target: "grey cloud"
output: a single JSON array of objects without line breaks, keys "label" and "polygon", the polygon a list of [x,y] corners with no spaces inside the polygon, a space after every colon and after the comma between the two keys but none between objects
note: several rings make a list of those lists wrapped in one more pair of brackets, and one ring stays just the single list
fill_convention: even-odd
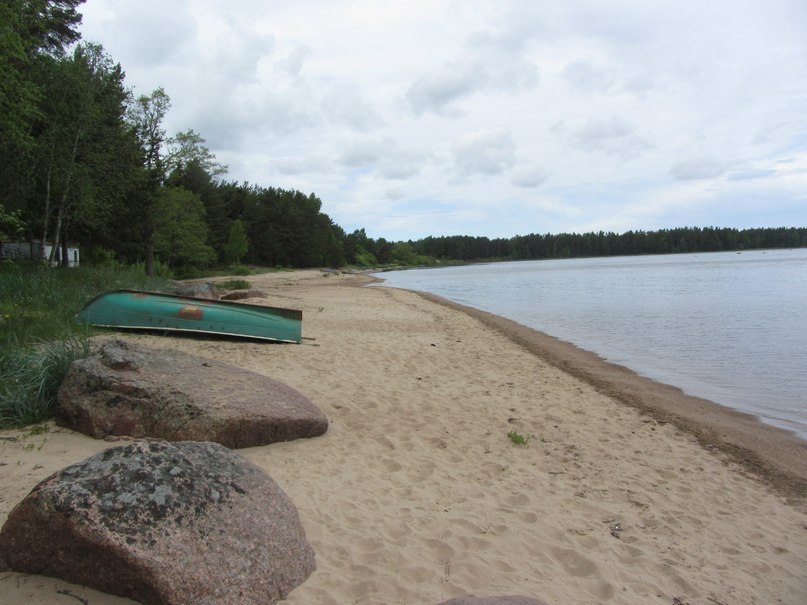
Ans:
[{"label": "grey cloud", "polygon": [[633,125],[615,116],[608,119],[590,119],[580,128],[570,135],[572,144],[580,149],[598,151],[630,158],[650,146],[648,142],[636,134]]},{"label": "grey cloud", "polygon": [[733,181],[754,180],[766,178],[777,174],[776,170],[770,169],[747,169],[734,172],[728,176],[729,180]]},{"label": "grey cloud", "polygon": [[447,69],[442,73],[429,75],[422,77],[413,84],[406,93],[406,98],[413,110],[418,114],[428,111],[432,111],[442,114],[456,113],[450,110],[450,105],[455,101],[472,93],[475,89],[484,79],[482,74],[467,71],[463,73],[456,70]]},{"label": "grey cloud", "polygon": [[483,91],[518,90],[535,85],[538,80],[538,71],[526,54],[526,46],[529,36],[515,25],[509,29],[496,32],[476,32],[469,35],[457,58],[445,62],[442,68],[420,77],[410,87],[404,96],[416,114],[432,111],[439,114],[458,116],[462,114],[453,104],[463,98]]},{"label": "grey cloud", "polygon": [[471,133],[460,138],[455,142],[452,151],[455,164],[459,173],[468,175],[477,174],[500,174],[515,164],[515,144],[510,133],[503,130],[485,130]]},{"label": "grey cloud", "polygon": [[385,197],[390,200],[395,201],[402,199],[406,196],[405,192],[399,188],[392,188],[385,191]]},{"label": "grey cloud", "polygon": [[320,172],[326,171],[329,163],[326,159],[321,157],[306,156],[304,157],[279,157],[273,158],[272,164],[281,174],[292,175]]},{"label": "grey cloud", "polygon": [[298,76],[302,70],[305,63],[311,56],[311,49],[306,45],[299,43],[293,43],[278,62],[278,66],[288,74],[292,76]]},{"label": "grey cloud", "polygon": [[[247,140],[264,137],[286,136],[312,126],[320,119],[314,108],[298,103],[287,95],[268,93],[263,90],[250,94],[245,90],[236,89],[210,92],[201,105],[196,105],[196,99],[182,101],[194,105],[192,124],[207,139],[211,149],[235,149]],[[228,107],[226,112],[221,112],[221,107]]]},{"label": "grey cloud", "polygon": [[[113,25],[124,30],[118,34],[128,50],[127,54],[136,62],[127,67],[152,68],[171,64],[179,58],[188,43],[192,42],[197,32],[195,22],[188,19],[181,8],[175,11],[170,5],[164,10],[137,10],[118,16],[118,22]],[[148,32],[148,42],[139,36],[143,32]]]},{"label": "grey cloud", "polygon": [[613,75],[607,71],[598,68],[587,62],[577,61],[567,65],[562,72],[562,76],[574,87],[584,92],[603,92],[607,91],[614,85],[615,79]]},{"label": "grey cloud", "polygon": [[548,178],[548,174],[546,170],[539,166],[527,166],[516,169],[513,173],[511,180],[512,184],[518,187],[525,188],[536,188],[543,184]]},{"label": "grey cloud", "polygon": [[645,76],[637,76],[630,79],[625,85],[626,90],[637,95],[643,95],[655,89],[656,85],[652,78]]},{"label": "grey cloud", "polygon": [[416,153],[399,150],[397,152],[384,158],[379,168],[379,173],[384,177],[390,179],[402,180],[407,179],[416,175],[420,172],[424,163],[424,157]]},{"label": "grey cloud", "polygon": [[377,110],[366,102],[361,91],[357,86],[349,84],[342,85],[335,85],[328,90],[323,101],[323,112],[335,123],[345,124],[354,130],[365,132],[382,126],[383,120]]},{"label": "grey cloud", "polygon": [[382,156],[385,145],[385,142],[380,140],[364,140],[354,142],[343,151],[339,158],[339,162],[346,166],[353,168],[366,167],[376,163]]},{"label": "grey cloud", "polygon": [[382,177],[395,180],[403,180],[414,176],[420,172],[428,156],[427,154],[401,148],[391,139],[385,138],[383,139],[356,141],[346,148],[339,158],[339,162],[351,168],[367,168],[374,169]]},{"label": "grey cloud", "polygon": [[698,180],[715,178],[723,173],[725,168],[720,162],[713,158],[699,158],[682,161],[671,168],[671,173],[674,178],[678,180]]}]

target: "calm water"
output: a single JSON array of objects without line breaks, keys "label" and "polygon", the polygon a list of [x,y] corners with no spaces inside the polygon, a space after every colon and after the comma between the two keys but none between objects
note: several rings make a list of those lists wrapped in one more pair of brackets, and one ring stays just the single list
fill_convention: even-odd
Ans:
[{"label": "calm water", "polygon": [[431,292],[454,301],[506,317],[579,346],[655,380],[677,386],[688,393],[757,415],[763,420],[794,431],[807,439],[807,249],[720,253],[515,262],[379,273],[387,282],[383,285]]}]

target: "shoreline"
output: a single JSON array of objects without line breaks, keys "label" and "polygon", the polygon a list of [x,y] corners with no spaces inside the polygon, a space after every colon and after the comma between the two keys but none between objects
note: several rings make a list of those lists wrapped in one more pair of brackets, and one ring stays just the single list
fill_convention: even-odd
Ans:
[{"label": "shoreline", "polygon": [[719,450],[800,507],[807,509],[807,441],[792,432],[763,422],[755,415],[736,410],[709,400],[684,393],[680,388],[645,377],[624,366],[607,361],[595,353],[507,318],[472,307],[426,292],[407,290],[427,300],[465,313],[497,331],[543,361],[590,385],[603,394],[652,417],[660,423],[668,423],[695,437],[700,445],[708,450]]}]

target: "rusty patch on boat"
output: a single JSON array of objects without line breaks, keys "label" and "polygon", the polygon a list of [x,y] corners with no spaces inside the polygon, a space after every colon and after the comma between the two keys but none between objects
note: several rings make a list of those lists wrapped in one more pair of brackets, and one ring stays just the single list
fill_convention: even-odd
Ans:
[{"label": "rusty patch on boat", "polygon": [[184,319],[197,320],[201,320],[203,317],[203,310],[201,307],[194,305],[186,305],[181,308],[178,313],[178,317]]}]

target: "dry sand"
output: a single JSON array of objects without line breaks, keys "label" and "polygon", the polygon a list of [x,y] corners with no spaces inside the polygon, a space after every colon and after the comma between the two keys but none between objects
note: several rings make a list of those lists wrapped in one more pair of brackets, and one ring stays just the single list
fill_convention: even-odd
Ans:
[{"label": "dry sand", "polygon": [[[250,278],[270,298],[248,301],[303,309],[304,344],[298,346],[139,335],[132,337],[153,347],[175,348],[226,361],[286,382],[311,398],[332,421],[324,437],[243,450],[239,453],[266,469],[294,500],[317,556],[318,570],[287,598],[290,604],[434,604],[457,595],[525,594],[560,604],[804,604],[807,600],[806,442],[638,377],[554,340],[484,314],[470,314],[413,293],[381,287],[355,288],[356,277],[305,271]],[[49,433],[26,436],[24,431],[0,432],[0,523],[35,484],[57,470],[111,445],[51,425]],[[132,602],[46,577],[0,573],[0,603],[113,605]],[[515,446],[506,435],[512,430],[529,437],[528,445]]]}]

